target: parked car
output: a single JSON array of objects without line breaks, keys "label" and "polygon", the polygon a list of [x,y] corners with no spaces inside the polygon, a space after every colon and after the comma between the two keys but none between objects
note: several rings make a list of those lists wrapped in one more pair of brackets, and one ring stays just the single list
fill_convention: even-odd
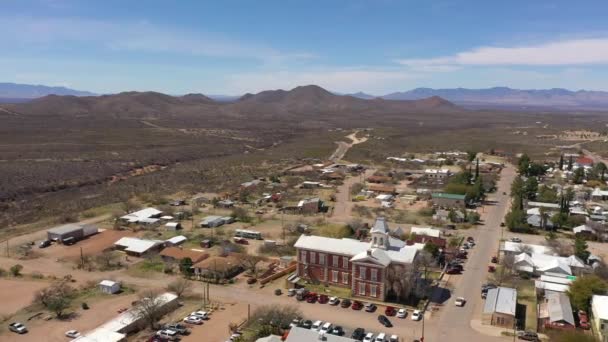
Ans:
[{"label": "parked car", "polygon": [[377,306],[375,304],[371,303],[366,303],[365,306],[365,311],[368,312],[374,312],[377,308]]},{"label": "parked car", "polygon": [[160,330],[156,332],[156,335],[162,338],[164,338],[168,340],[169,341],[178,341],[179,339],[179,337],[176,331],[170,330],[164,329],[166,330]]},{"label": "parked car", "polygon": [[208,312],[204,311],[195,311],[190,314],[190,316],[196,316],[201,318],[202,319],[207,320],[209,317]]},{"label": "parked car", "polygon": [[366,334],[365,335],[365,330],[362,328],[356,328],[353,332],[351,336],[351,338],[358,341],[362,341]]},{"label": "parked car", "polygon": [[387,317],[383,315],[379,315],[378,317],[378,321],[384,326],[389,328],[392,327],[392,323],[390,321]]},{"label": "parked car", "polygon": [[390,342],[397,342],[399,341],[399,337],[398,336],[393,334],[393,335],[390,336],[389,341]]},{"label": "parked car", "polygon": [[398,318],[406,318],[407,314],[407,309],[403,308],[402,308],[398,310],[397,315]]},{"label": "parked car", "polygon": [[306,298],[306,302],[309,303],[316,303],[318,297],[316,293],[310,293]]},{"label": "parked car", "polygon": [[331,305],[338,305],[340,302],[339,298],[335,297],[331,297],[330,296],[328,304],[329,303]]},{"label": "parked car", "polygon": [[309,293],[307,289],[306,288],[302,288],[297,290],[296,291],[296,298],[298,301],[302,301],[306,300],[306,296],[307,297]]},{"label": "parked car", "polygon": [[290,288],[289,290],[288,288],[287,296],[292,297],[296,295],[296,289],[294,288]]},{"label": "parked car", "polygon": [[580,328],[587,330],[591,328],[590,327],[588,316],[586,312],[582,310],[579,310],[578,313],[579,320],[579,324]]},{"label": "parked car", "polygon": [[498,258],[497,256],[493,256],[491,259],[491,262],[494,263],[498,263]]},{"label": "parked car", "polygon": [[469,235],[466,239],[467,242],[474,242],[474,238],[470,236]]},{"label": "parked car", "polygon": [[352,309],[355,310],[361,310],[363,307],[363,303],[362,303],[359,301],[354,301],[352,305]]},{"label": "parked car", "polygon": [[517,335],[517,338],[521,340],[534,341],[540,341],[540,340],[537,333],[532,331],[518,331],[516,335]]},{"label": "parked car", "polygon": [[319,331],[323,325],[323,321],[316,321],[312,324],[311,328],[312,330],[316,330]]},{"label": "parked car", "polygon": [[320,294],[318,298],[318,302],[321,304],[325,304],[329,301],[329,297],[327,295],[323,294]]},{"label": "parked car", "polygon": [[374,337],[373,333],[367,333],[363,339],[363,342],[374,342]]},{"label": "parked car", "polygon": [[451,267],[446,270],[446,274],[460,274],[461,272],[461,270],[457,268]]},{"label": "parked car", "polygon": [[493,265],[488,265],[488,272],[490,273],[494,273],[496,271],[496,267]]},{"label": "parked car", "polygon": [[374,342],[386,342],[386,334],[384,333],[379,333],[374,340]]},{"label": "parked car", "polygon": [[448,269],[455,269],[459,271],[460,272],[462,272],[464,270],[462,264],[458,263],[456,264],[452,264],[448,266]]},{"label": "parked car", "polygon": [[257,279],[255,278],[248,278],[246,282],[247,284],[252,285],[250,284],[255,284],[257,281]]},{"label": "parked car", "polygon": [[343,308],[346,308],[350,307],[351,303],[352,302],[348,299],[343,299],[341,302],[340,306]]},{"label": "parked car", "polygon": [[196,316],[191,315],[184,318],[183,320],[185,323],[199,325],[203,324],[203,318]]},{"label": "parked car", "polygon": [[411,320],[416,321],[418,321],[422,319],[422,314],[420,310],[415,310],[412,312],[411,319]]},{"label": "parked car", "polygon": [[280,289],[275,289],[274,294],[278,296],[282,295],[282,290]]},{"label": "parked car", "polygon": [[391,306],[387,306],[385,310],[385,315],[388,316],[395,316],[397,312],[395,308]]},{"label": "parked car", "polygon": [[19,322],[14,322],[9,324],[9,330],[16,333],[21,334],[27,333],[28,331],[25,325]]},{"label": "parked car", "polygon": [[455,301],[455,305],[461,307],[463,307],[464,306],[466,302],[465,298],[461,297],[457,297]]},{"label": "parked car", "polygon": [[320,332],[324,333],[328,333],[332,330],[333,326],[332,323],[328,322],[324,323],[326,324],[323,324],[320,330]]},{"label": "parked car", "polygon": [[165,325],[164,329],[174,330],[175,331],[179,334],[182,335],[188,335],[190,334],[190,330],[184,325],[179,323],[174,323],[176,324],[171,324]]},{"label": "parked car", "polygon": [[301,327],[301,319],[297,318],[294,318],[290,324],[289,323],[289,328],[297,327]]},{"label": "parked car", "polygon": [[516,237],[512,237],[510,240],[510,241],[518,243],[521,243],[522,241],[520,238]]},{"label": "parked car", "polygon": [[344,331],[342,327],[340,326],[335,326],[331,329],[330,334],[339,336],[343,336],[344,335]]},{"label": "parked car", "polygon": [[70,330],[65,333],[66,338],[67,337],[72,338],[74,339],[79,337],[82,335],[76,330]]},{"label": "parked car", "polygon": [[300,326],[301,327],[307,329],[311,329],[313,322],[310,320],[303,320],[305,321],[301,321]]},{"label": "parked car", "polygon": [[39,244],[39,248],[45,248],[50,246],[52,242],[50,242],[52,241],[47,239],[42,241]]}]

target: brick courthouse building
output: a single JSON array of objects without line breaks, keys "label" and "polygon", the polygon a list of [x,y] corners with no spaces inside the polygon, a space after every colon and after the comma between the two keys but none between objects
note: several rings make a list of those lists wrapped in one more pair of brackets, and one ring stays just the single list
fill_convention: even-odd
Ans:
[{"label": "brick courthouse building", "polygon": [[295,244],[297,251],[297,273],[299,277],[314,282],[350,288],[354,296],[379,300],[385,300],[390,289],[394,277],[400,274],[400,270],[412,266],[416,259],[419,246],[409,246],[403,241],[390,236],[390,230],[384,218],[378,217],[370,232],[371,241],[367,242],[346,238],[339,239],[316,236],[308,236],[302,235]]}]

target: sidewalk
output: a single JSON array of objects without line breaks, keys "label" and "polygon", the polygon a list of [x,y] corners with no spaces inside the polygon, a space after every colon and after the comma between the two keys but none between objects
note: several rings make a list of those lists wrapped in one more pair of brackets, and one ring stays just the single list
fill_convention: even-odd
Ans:
[{"label": "sidewalk", "polygon": [[481,320],[477,319],[472,319],[470,323],[471,328],[481,334],[490,336],[499,337],[512,338],[512,335],[510,336],[503,335],[503,332],[508,332],[512,334],[514,332],[511,328],[510,330],[503,327],[499,327],[488,325],[482,324]]}]

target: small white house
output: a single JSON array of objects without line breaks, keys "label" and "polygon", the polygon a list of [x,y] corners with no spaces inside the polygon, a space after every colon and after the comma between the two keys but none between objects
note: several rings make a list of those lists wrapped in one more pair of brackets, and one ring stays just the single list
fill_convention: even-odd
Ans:
[{"label": "small white house", "polygon": [[114,281],[108,280],[104,280],[99,283],[99,285],[100,291],[104,293],[110,294],[114,294],[119,292],[121,288],[121,287],[120,283]]}]

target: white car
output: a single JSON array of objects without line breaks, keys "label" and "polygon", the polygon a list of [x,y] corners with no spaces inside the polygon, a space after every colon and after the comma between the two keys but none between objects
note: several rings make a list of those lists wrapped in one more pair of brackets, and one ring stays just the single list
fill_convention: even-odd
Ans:
[{"label": "white car", "polygon": [[461,307],[463,307],[464,306],[466,302],[465,298],[461,297],[457,297],[455,301],[455,305]]},{"label": "white car", "polygon": [[332,329],[333,325],[331,324],[333,323],[327,322],[321,327],[320,332],[323,333],[328,334]]},{"label": "white car", "polygon": [[188,316],[183,319],[184,323],[193,324],[199,325],[203,323],[203,319],[201,317],[197,316]]},{"label": "white car", "polygon": [[319,331],[323,325],[323,321],[316,321],[312,324],[311,329],[314,330]]},{"label": "white car", "polygon": [[422,314],[420,310],[415,310],[412,312],[411,319],[411,320],[416,321],[418,321],[422,319]]},{"label": "white car", "polygon": [[376,337],[374,341],[375,342],[386,342],[386,337],[385,333],[379,333]]},{"label": "white car", "polygon": [[337,305],[339,303],[339,299],[336,297],[331,297],[330,296],[328,304],[329,303],[331,305]]},{"label": "white car", "polygon": [[65,336],[72,338],[74,338],[74,339],[79,337],[82,335],[76,330],[70,330],[65,333]]},{"label": "white car", "polygon": [[189,316],[195,316],[199,317],[204,320],[209,319],[209,317],[208,312],[204,311],[194,311],[196,312],[192,312]]},{"label": "white car", "polygon": [[396,335],[391,335],[389,339],[389,342],[397,342],[399,341],[399,337]]},{"label": "white car", "polygon": [[161,330],[157,331],[156,335],[160,337],[164,338],[170,341],[175,341],[179,339],[178,334],[177,332],[173,330],[169,330],[165,329],[166,330]]},{"label": "white car", "polygon": [[397,315],[398,318],[406,318],[407,314],[407,310],[404,308],[402,308],[398,310]]},{"label": "white car", "polygon": [[364,338],[363,341],[364,342],[372,342],[374,341],[374,337],[373,333],[367,333]]}]

